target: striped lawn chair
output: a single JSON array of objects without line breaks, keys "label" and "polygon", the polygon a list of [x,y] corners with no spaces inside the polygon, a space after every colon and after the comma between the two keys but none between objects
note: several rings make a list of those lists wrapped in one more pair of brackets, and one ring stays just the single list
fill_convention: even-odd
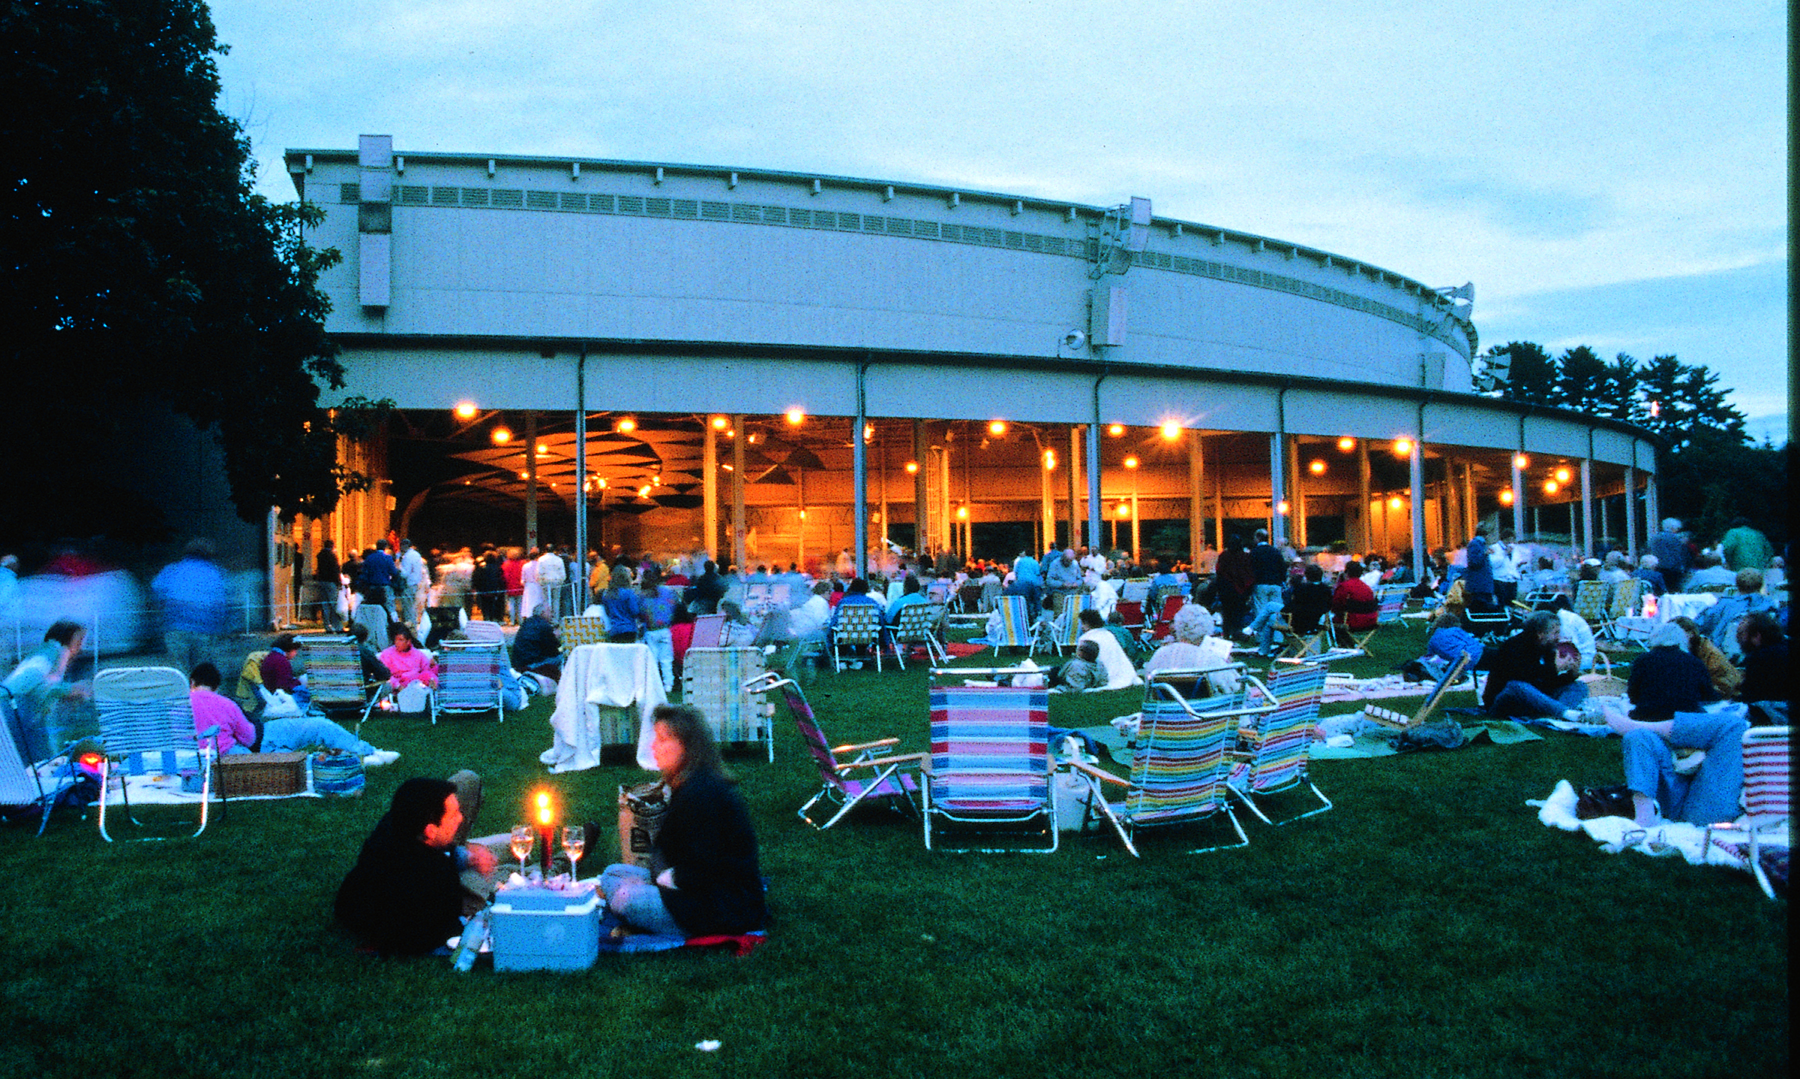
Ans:
[{"label": "striped lawn chair", "polygon": [[463,633],[468,641],[476,643],[505,644],[504,629],[498,623],[481,620],[472,620],[463,625]]},{"label": "striped lawn chair", "polygon": [[103,839],[112,842],[107,826],[107,794],[112,776],[121,777],[119,787],[128,819],[141,826],[131,809],[125,777],[197,772],[201,782],[200,820],[194,836],[199,836],[208,825],[214,761],[217,755],[216,730],[203,740],[196,737],[187,676],[171,668],[144,667],[103,669],[94,676],[93,691],[102,744],[98,828]]},{"label": "striped lawn chair", "polygon": [[1593,626],[1600,627],[1605,623],[1607,607],[1611,586],[1609,582],[1595,580],[1578,582],[1572,605],[1574,612]]},{"label": "striped lawn chair", "polygon": [[1706,849],[1710,850],[1716,834],[1726,839],[1740,837],[1748,846],[1748,866],[1766,895],[1772,899],[1776,897],[1760,858],[1760,848],[1765,841],[1774,839],[1773,845],[1785,848],[1791,846],[1791,727],[1747,727],[1742,737],[1742,757],[1744,782],[1742,800],[1746,815],[1739,824],[1711,824],[1706,831]]},{"label": "striped lawn chair", "polygon": [[[1165,681],[1147,683],[1129,780],[1079,760],[1069,765],[1088,778],[1089,789],[1083,823],[1095,815],[1105,817],[1133,857],[1141,856],[1133,840],[1137,829],[1198,823],[1223,813],[1239,841],[1194,849],[1191,854],[1248,846],[1248,841],[1231,808],[1227,785],[1227,755],[1243,718],[1274,711],[1268,691],[1253,676],[1244,675],[1242,693],[1204,700],[1201,708],[1190,707]],[[1102,785],[1108,783],[1127,787],[1123,802],[1107,802]]]},{"label": "striped lawn chair", "polygon": [[[831,746],[801,688],[792,680],[771,672],[745,686],[760,693],[779,689],[795,721],[802,740],[819,769],[822,786],[797,812],[798,817],[821,831],[831,827],[860,804],[882,804],[917,815],[918,784],[913,773],[923,767],[926,754],[889,754],[900,739],[891,737],[865,743]],[[821,800],[837,806],[836,812],[822,824],[807,814]]]},{"label": "striped lawn chair", "polygon": [[882,608],[873,604],[840,605],[834,615],[835,625],[828,628],[834,671],[843,671],[845,649],[868,648],[873,655],[877,671],[881,670],[882,642],[885,633]]},{"label": "striped lawn chair", "polygon": [[1052,622],[1039,624],[1032,645],[1032,653],[1044,650],[1060,655],[1065,651],[1074,651],[1085,628],[1080,622],[1079,615],[1081,611],[1092,609],[1094,605],[1092,596],[1084,593],[1070,593],[1056,597],[1056,614]]},{"label": "striped lawn chair", "polygon": [[1377,621],[1374,627],[1359,636],[1346,631],[1352,642],[1349,646],[1366,653],[1368,643],[1383,627],[1403,625],[1402,616],[1409,590],[1406,586],[1385,586],[1377,593]]},{"label": "striped lawn chair", "polygon": [[1324,804],[1320,807],[1282,821],[1282,824],[1328,811],[1333,805],[1308,778],[1310,748],[1328,670],[1321,664],[1307,664],[1271,672],[1267,686],[1275,704],[1275,710],[1256,717],[1252,723],[1239,729],[1238,749],[1227,752],[1234,764],[1227,785],[1263,823],[1272,823],[1257,805],[1254,796],[1280,793],[1304,785]]},{"label": "striped lawn chair", "polygon": [[346,636],[300,638],[310,704],[328,716],[356,714],[358,726],[368,718],[382,683],[365,682],[358,642]]},{"label": "striped lawn chair", "polygon": [[771,763],[774,755],[772,705],[763,689],[752,689],[753,685],[767,680],[761,648],[689,648],[684,661],[682,679],[683,702],[697,708],[706,719],[717,741],[721,743],[763,743]]},{"label": "striped lawn chair", "polygon": [[608,619],[602,615],[578,615],[561,618],[559,625],[560,649],[564,656],[578,646],[608,643]]},{"label": "striped lawn chair", "polygon": [[440,713],[476,713],[494,711],[499,721],[504,722],[504,676],[508,662],[503,644],[446,641],[437,654],[438,684],[431,698],[431,721],[435,725]]},{"label": "striped lawn chair", "polygon": [[905,670],[905,654],[915,645],[924,647],[928,664],[948,664],[949,657],[937,635],[937,625],[945,613],[944,607],[936,604],[913,604],[901,609],[897,624],[887,632],[894,655],[902,670]]},{"label": "striped lawn chair", "polygon": [[[934,822],[957,826],[954,830],[1025,832],[1027,836],[1046,835],[1049,845],[1022,849],[1036,853],[1054,853],[1059,842],[1048,740],[1048,690],[1041,688],[994,686],[933,686],[929,691],[931,759],[924,786],[923,831],[926,850],[934,849]],[[933,670],[932,677],[1000,673],[962,669]],[[984,853],[1003,853],[1022,848],[977,848]]]},{"label": "striped lawn chair", "polygon": [[1000,616],[999,622],[1000,636],[997,640],[990,637],[987,643],[995,649],[997,655],[1002,648],[1017,647],[1031,649],[1033,642],[1028,600],[1023,596],[1003,596],[997,598],[996,610]]}]

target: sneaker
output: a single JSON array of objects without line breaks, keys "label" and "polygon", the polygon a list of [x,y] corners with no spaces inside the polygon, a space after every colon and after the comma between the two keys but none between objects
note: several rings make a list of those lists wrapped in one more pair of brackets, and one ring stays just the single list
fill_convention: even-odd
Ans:
[{"label": "sneaker", "polygon": [[378,749],[370,754],[363,757],[362,762],[365,768],[380,767],[392,764],[400,758],[400,754],[396,751]]},{"label": "sneaker", "polygon": [[1582,710],[1578,709],[1567,709],[1562,712],[1562,718],[1567,721],[1573,723],[1582,723],[1584,720],[1584,714]]}]

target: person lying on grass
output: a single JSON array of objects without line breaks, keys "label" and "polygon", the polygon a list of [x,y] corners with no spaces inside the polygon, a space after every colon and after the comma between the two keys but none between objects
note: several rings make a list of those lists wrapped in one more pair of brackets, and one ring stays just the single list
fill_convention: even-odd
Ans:
[{"label": "person lying on grass", "polygon": [[465,871],[490,880],[497,862],[494,852],[481,845],[465,845],[467,827],[458,786],[470,797],[472,814],[479,803],[479,776],[459,771],[454,781],[423,777],[408,778],[395,792],[389,809],[364,844],[357,861],[341,885],[334,902],[334,915],[367,948],[384,955],[448,954],[447,940],[460,934],[472,898],[465,886]]},{"label": "person lying on grass", "polygon": [[725,772],[710,729],[699,711],[686,705],[660,705],[653,712],[654,734],[652,750],[657,768],[671,791],[667,811],[652,848],[650,867],[615,863],[602,872],[599,883],[609,908],[635,930],[670,936],[734,935],[761,929],[767,916],[754,829],[734,779]]}]

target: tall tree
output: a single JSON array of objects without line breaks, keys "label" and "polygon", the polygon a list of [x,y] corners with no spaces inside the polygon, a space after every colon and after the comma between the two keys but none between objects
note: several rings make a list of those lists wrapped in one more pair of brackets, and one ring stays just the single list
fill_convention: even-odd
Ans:
[{"label": "tall tree", "polygon": [[1541,346],[1535,343],[1514,341],[1502,346],[1492,347],[1484,354],[1486,358],[1506,357],[1510,362],[1509,379],[1501,388],[1501,395],[1510,399],[1536,404],[1553,404],[1557,371],[1555,362]]},{"label": "tall tree", "polygon": [[1608,406],[1607,395],[1608,383],[1606,363],[1588,346],[1580,345],[1567,350],[1558,358],[1552,403],[1589,414],[1594,414]]},{"label": "tall tree", "polygon": [[1645,403],[1646,416],[1641,422],[1677,448],[1690,446],[1703,429],[1719,434],[1734,444],[1742,444],[1748,441],[1746,416],[1728,401],[1727,391],[1718,386],[1719,376],[1702,365],[1683,365],[1674,354],[1655,357],[1640,370],[1639,383]]},{"label": "tall tree", "polygon": [[347,480],[336,468],[334,417],[319,406],[320,384],[341,388],[342,370],[322,326],[328,304],[315,281],[336,253],[308,250],[300,240],[301,207],[276,205],[256,194],[249,145],[238,124],[219,111],[218,45],[207,7],[199,0],[39,0],[0,7],[0,37],[10,62],[0,72],[4,98],[12,103],[1,120],[0,287],[7,332],[0,349],[12,382],[8,422],[0,426],[0,449],[12,475],[0,497],[0,530],[46,532],[113,527],[147,507],[116,502],[107,468],[128,415],[161,403],[208,429],[224,448],[234,502],[241,516],[255,521],[275,502],[285,509],[328,509]]}]

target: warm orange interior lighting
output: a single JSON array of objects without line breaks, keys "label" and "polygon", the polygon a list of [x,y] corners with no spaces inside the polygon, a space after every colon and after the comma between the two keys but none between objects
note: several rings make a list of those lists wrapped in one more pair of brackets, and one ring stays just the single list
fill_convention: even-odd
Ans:
[{"label": "warm orange interior lighting", "polygon": [[1565,467],[1560,467],[1555,470],[1554,476],[1556,481],[1560,484],[1565,484],[1569,483],[1572,477],[1571,469]]},{"label": "warm orange interior lighting", "polygon": [[1513,460],[1514,467],[1522,471],[1528,469],[1530,465],[1530,458],[1524,454],[1517,454]]},{"label": "warm orange interior lighting", "polygon": [[989,433],[994,437],[1001,437],[1006,433],[1008,426],[1006,422],[1002,420],[996,419],[990,422],[988,426]]},{"label": "warm orange interior lighting", "polygon": [[726,416],[720,415],[712,416],[709,423],[714,430],[725,430],[728,426],[729,422]]},{"label": "warm orange interior lighting", "polygon": [[1325,461],[1321,459],[1315,459],[1309,463],[1308,468],[1309,472],[1315,476],[1324,474],[1327,470],[1327,465]]},{"label": "warm orange interior lighting", "polygon": [[1544,484],[1544,489],[1547,494],[1554,495],[1559,491],[1560,487],[1559,483],[1554,479],[1549,479]]},{"label": "warm orange interior lighting", "polygon": [[1408,456],[1413,452],[1414,446],[1412,440],[1405,438],[1395,439],[1393,446],[1393,452],[1398,456]]},{"label": "warm orange interior lighting", "polygon": [[1129,456],[1123,460],[1124,467],[1128,469],[1135,469],[1139,467],[1139,459],[1135,456]]},{"label": "warm orange interior lighting", "polygon": [[504,426],[497,426],[491,431],[490,436],[492,442],[497,445],[503,445],[510,442],[513,436],[510,429]]},{"label": "warm orange interior lighting", "polygon": [[909,474],[916,474],[919,470],[919,464],[915,461],[908,461],[904,466],[905,471]]},{"label": "warm orange interior lighting", "polygon": [[454,414],[458,417],[465,420],[472,419],[477,413],[477,406],[471,401],[460,401],[454,407]]},{"label": "warm orange interior lighting", "polygon": [[1399,510],[1403,508],[1404,504],[1404,499],[1399,496],[1394,496],[1389,501],[1389,507],[1393,510]]},{"label": "warm orange interior lighting", "polygon": [[1337,448],[1342,452],[1351,452],[1355,447],[1356,443],[1355,439],[1349,436],[1342,436],[1337,441]]},{"label": "warm orange interior lighting", "polygon": [[617,423],[615,429],[620,433],[624,433],[629,434],[636,430],[638,425],[636,420],[632,417],[627,416],[620,419]]},{"label": "warm orange interior lighting", "polygon": [[806,414],[802,408],[796,406],[787,410],[785,414],[786,422],[793,426],[798,426],[803,423]]},{"label": "warm orange interior lighting", "polygon": [[1121,437],[1124,433],[1125,429],[1122,424],[1115,423],[1108,426],[1107,432],[1110,437]]},{"label": "warm orange interior lighting", "polygon": [[1514,503],[1514,493],[1509,489],[1503,489],[1499,494],[1498,499],[1501,505],[1510,506]]},{"label": "warm orange interior lighting", "polygon": [[1179,438],[1182,430],[1179,424],[1172,422],[1167,422],[1162,424],[1160,429],[1161,437],[1167,441],[1173,441]]}]

